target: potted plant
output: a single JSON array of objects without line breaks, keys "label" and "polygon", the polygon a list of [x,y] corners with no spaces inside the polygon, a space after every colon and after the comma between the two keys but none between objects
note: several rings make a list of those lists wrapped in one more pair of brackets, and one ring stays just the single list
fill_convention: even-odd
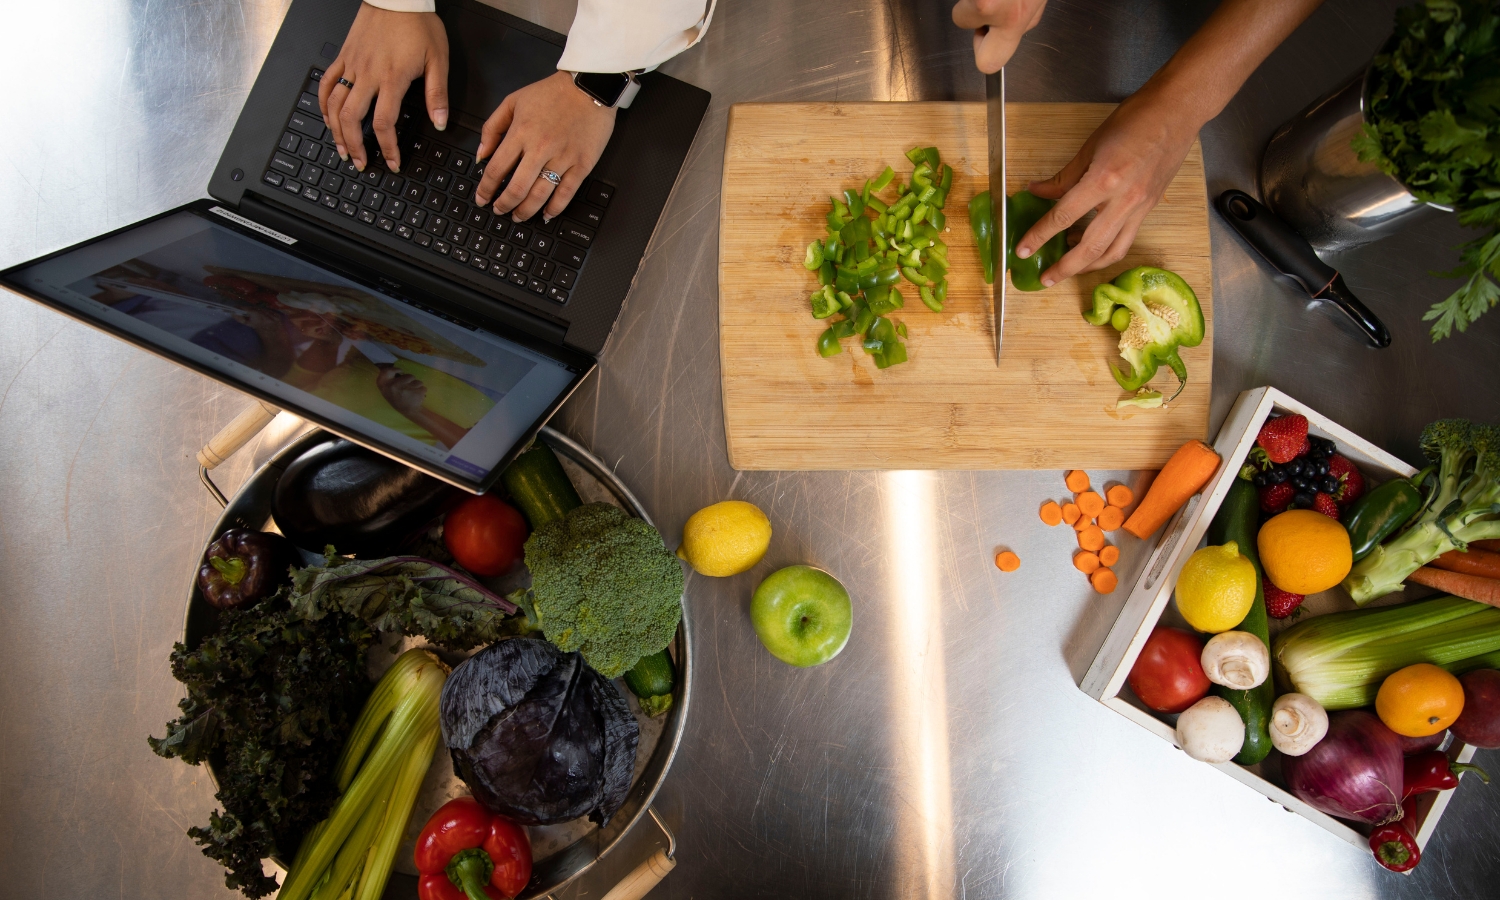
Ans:
[{"label": "potted plant", "polygon": [[1466,328],[1500,299],[1500,152],[1500,4],[1490,0],[1428,0],[1397,11],[1395,31],[1367,73],[1363,129],[1351,142],[1361,161],[1373,163],[1404,186],[1420,201],[1457,210],[1461,225],[1485,230],[1483,234],[1461,246],[1461,266],[1440,276],[1466,278],[1464,285],[1425,314],[1434,342]]}]

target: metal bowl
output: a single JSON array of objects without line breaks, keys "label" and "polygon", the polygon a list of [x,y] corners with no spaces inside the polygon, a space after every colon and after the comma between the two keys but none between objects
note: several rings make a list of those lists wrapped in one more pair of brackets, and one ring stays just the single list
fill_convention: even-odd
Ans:
[{"label": "metal bowl", "polygon": [[[532,879],[520,898],[538,898],[563,887],[605,856],[636,823],[646,818],[651,804],[678,749],[689,702],[691,678],[690,631],[685,615],[670,650],[677,672],[673,703],[643,771],[638,775],[627,798],[605,829],[596,827],[564,847],[534,862]],[[275,486],[288,464],[312,447],[334,437],[326,431],[314,430],[281,450],[252,475],[228,503],[212,531],[212,540],[230,528],[264,530],[270,520]],[[655,524],[635,496],[602,461],[569,437],[545,426],[537,436],[567,461],[571,461],[607,489],[622,507],[649,524]],[[186,611],[183,642],[192,649],[217,627],[218,611],[201,595],[194,576]],[[394,871],[383,896],[389,900],[405,900],[416,897],[417,878]],[[206,767],[217,791],[218,779],[212,761]],[[285,870],[285,861],[275,858],[275,862]]]}]

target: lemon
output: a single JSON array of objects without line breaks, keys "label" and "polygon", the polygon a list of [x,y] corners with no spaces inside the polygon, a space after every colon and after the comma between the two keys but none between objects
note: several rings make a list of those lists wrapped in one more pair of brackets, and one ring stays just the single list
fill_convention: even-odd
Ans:
[{"label": "lemon", "polygon": [[1211,633],[1225,632],[1235,628],[1249,612],[1256,594],[1256,570],[1254,565],[1239,553],[1238,545],[1232,541],[1223,545],[1206,547],[1195,551],[1185,564],[1175,586],[1177,607],[1184,619],[1196,630]]},{"label": "lemon", "polygon": [[714,577],[731,576],[748,570],[761,560],[768,548],[772,532],[769,518],[756,505],[743,501],[732,500],[720,502],[704,508],[693,514],[684,525],[682,541],[677,554],[701,574]]},{"label": "lemon", "polygon": [[1310,509],[1289,510],[1268,520],[1259,531],[1257,543],[1261,562],[1271,583],[1285,591],[1306,595],[1328,590],[1341,582],[1349,573],[1353,560],[1350,538],[1346,528],[1336,520]]}]

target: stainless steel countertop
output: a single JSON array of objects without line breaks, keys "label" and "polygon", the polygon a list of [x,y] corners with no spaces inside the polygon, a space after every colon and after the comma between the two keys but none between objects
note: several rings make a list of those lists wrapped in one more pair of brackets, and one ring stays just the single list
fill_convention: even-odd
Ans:
[{"label": "stainless steel countertop", "polygon": [[[739,101],[981,99],[982,80],[944,2],[722,0],[707,40],[664,68],[713,92],[713,104],[600,368],[554,423],[611,463],[674,540],[688,514],[727,496],[759,503],[776,527],[767,560],[746,576],[688,580],[699,677],[682,750],[657,803],[679,834],[679,865],[652,897],[1500,897],[1500,789],[1465,781],[1416,874],[1405,878],[1094,703],[1075,687],[1125,596],[1096,597],[1068,565],[1068,536],[1035,527],[1038,502],[1062,492],[1061,472],[734,473],[725,460],[716,343],[718,193],[727,107]],[[0,897],[227,897],[219,871],[182,833],[215,805],[202,771],[152,756],[144,740],[172,716],[181,691],[166,668],[192,570],[217,510],[197,481],[192,454],[249,401],[236,393],[9,294],[0,294],[0,616],[9,639],[0,663]],[[1,42],[0,266],[26,259],[198,197],[285,9],[284,0],[28,0],[7,5]],[[1391,350],[1368,351],[1325,310],[1309,310],[1212,215],[1217,323],[1215,428],[1240,390],[1271,383],[1408,459],[1421,424],[1442,414],[1494,418],[1500,409],[1500,312],[1434,348],[1419,315],[1454,286],[1425,273],[1451,267],[1464,231],[1442,219],[1332,260],[1396,335]],[[1013,101],[1118,100],[1143,82],[1210,11],[1211,2],[1053,2],[1008,69]],[[1331,0],[1280,49],[1203,135],[1211,196],[1230,186],[1253,190],[1257,158],[1273,128],[1363,63],[1388,33],[1392,0]],[[779,664],[760,647],[747,619],[749,592],[771,569],[809,561],[838,574],[856,599],[854,638],[835,662],[806,672]],[[561,898],[596,897],[659,843],[645,827]],[[270,435],[218,471],[230,491],[276,444]],[[506,4],[560,31],[572,19],[570,2]],[[990,562],[998,544],[1016,548],[1026,565],[1005,577]],[[1120,570],[1128,585],[1143,549],[1127,542]]]}]

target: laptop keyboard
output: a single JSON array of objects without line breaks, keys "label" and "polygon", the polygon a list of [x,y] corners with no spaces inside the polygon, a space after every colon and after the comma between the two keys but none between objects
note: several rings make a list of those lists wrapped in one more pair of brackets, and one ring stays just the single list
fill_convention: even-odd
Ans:
[{"label": "laptop keyboard", "polygon": [[366,140],[370,163],[362,174],[349,162],[340,161],[319,111],[316,90],[323,71],[313,70],[288,119],[283,133],[262,177],[263,182],[309,203],[330,209],[365,227],[379,231],[560,304],[568,302],[615,188],[596,179],[587,179],[564,212],[547,224],[537,215],[522,223],[473,204],[473,192],[484,171],[468,151],[440,142],[418,129],[421,120],[403,108],[396,131],[406,167],[400,174],[389,172],[372,137]]}]

